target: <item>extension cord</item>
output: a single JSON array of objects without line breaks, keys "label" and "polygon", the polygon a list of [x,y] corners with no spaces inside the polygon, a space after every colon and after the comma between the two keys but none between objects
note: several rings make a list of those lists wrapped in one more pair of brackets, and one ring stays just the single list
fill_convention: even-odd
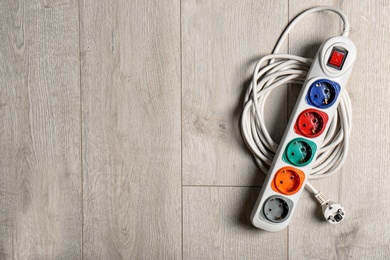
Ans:
[{"label": "extension cord", "polygon": [[[321,205],[325,219],[332,224],[338,223],[345,218],[345,212],[342,206],[329,200],[311,184],[306,180],[326,177],[334,174],[339,170],[345,161],[349,145],[349,138],[351,129],[352,111],[349,97],[345,87],[356,56],[356,50],[353,43],[347,38],[349,30],[349,24],[345,15],[337,9],[330,7],[315,7],[300,14],[291,22],[281,36],[272,54],[266,56],[259,60],[255,68],[252,82],[246,93],[241,123],[242,135],[248,147],[252,152],[259,166],[267,175],[251,215],[251,221],[257,227],[270,231],[280,231],[289,224],[304,186],[313,193]],[[320,48],[312,64],[311,59],[288,54],[276,54],[285,38],[296,23],[306,15],[311,13],[325,10],[334,12],[340,16],[344,23],[344,29],[342,35],[328,39]],[[279,146],[271,138],[264,124],[264,107],[266,99],[272,90],[279,86],[291,83],[303,84],[302,90],[288,124],[285,133]]]}]

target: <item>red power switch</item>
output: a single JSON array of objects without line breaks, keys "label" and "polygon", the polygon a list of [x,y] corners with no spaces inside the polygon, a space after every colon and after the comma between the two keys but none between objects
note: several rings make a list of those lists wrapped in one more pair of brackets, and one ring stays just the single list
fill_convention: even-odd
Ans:
[{"label": "red power switch", "polygon": [[337,69],[340,70],[341,70],[347,53],[346,51],[335,48],[333,48],[327,65]]}]

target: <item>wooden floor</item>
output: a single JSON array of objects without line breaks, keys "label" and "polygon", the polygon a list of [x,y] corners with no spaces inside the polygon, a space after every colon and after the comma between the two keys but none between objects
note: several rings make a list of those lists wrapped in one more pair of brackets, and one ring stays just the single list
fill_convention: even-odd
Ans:
[{"label": "wooden floor", "polygon": [[[382,259],[390,259],[390,173],[390,101],[390,5],[388,0],[377,1],[207,0],[139,1],[114,0],[1,0],[0,5],[0,120],[0,259]],[[241,111],[242,95],[257,59],[271,51],[278,37],[289,21],[304,9],[321,4],[339,7],[348,15],[352,28],[350,36],[358,48],[358,58],[348,86],[354,109],[354,124],[350,151],[346,164],[338,175],[315,183],[323,192],[346,207],[347,219],[339,226],[331,226],[322,220],[315,201],[307,193],[303,194],[292,222],[286,230],[276,233],[268,233],[251,227],[249,216],[264,176],[256,167],[241,138],[238,122]],[[320,43],[341,30],[341,23],[335,14],[324,13],[308,16],[293,31],[282,51],[313,57]],[[269,127],[274,137],[280,139],[298,91],[295,87],[285,87],[273,93],[266,113]]]}]

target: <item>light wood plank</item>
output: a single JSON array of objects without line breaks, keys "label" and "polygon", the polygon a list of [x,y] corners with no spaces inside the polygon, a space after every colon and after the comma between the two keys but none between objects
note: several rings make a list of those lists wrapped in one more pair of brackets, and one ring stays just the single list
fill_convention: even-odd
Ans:
[{"label": "light wood plank", "polygon": [[[309,7],[326,4],[338,7],[346,13],[352,26],[350,37],[356,45],[358,50],[358,57],[347,87],[353,103],[354,111],[354,118],[350,152],[346,163],[339,175],[321,181],[315,182],[322,191],[333,200],[338,201],[346,208],[347,216],[346,220],[338,226],[331,226],[322,220],[321,214],[315,211],[317,207],[314,201],[306,193],[302,197],[293,221],[289,229],[289,253],[290,259],[387,259],[390,253],[390,225],[388,221],[390,210],[385,204],[390,194],[388,187],[390,177],[386,171],[390,166],[388,158],[390,141],[389,135],[384,132],[390,127],[388,100],[390,93],[388,86],[390,65],[389,58],[390,50],[388,46],[390,26],[388,22],[390,7],[386,1],[345,2],[333,1],[309,1],[301,2],[293,1],[290,6],[290,12],[292,16]],[[305,53],[305,46],[316,45],[332,35],[340,33],[341,24],[335,15],[325,14],[316,14],[306,18],[290,37],[290,53]],[[308,52],[314,55],[314,48]]]},{"label": "light wood plank", "polygon": [[272,233],[259,230],[253,227],[249,220],[249,216],[258,194],[260,190],[256,188],[232,187],[184,187],[183,192],[183,259],[287,259],[287,230],[276,233]]},{"label": "light wood plank", "polygon": [[81,238],[82,222],[81,205],[80,115],[78,5],[77,1],[24,1],[8,0],[0,2],[0,60],[0,77],[2,82],[0,93],[0,116],[1,120],[0,141],[1,152],[0,173],[0,259],[79,259],[81,255]]},{"label": "light wood plank", "polygon": [[81,5],[82,96],[84,189],[84,259],[179,259],[181,255],[181,174],[180,93],[180,1],[106,1],[84,0]]},{"label": "light wood plank", "polygon": [[[269,54],[288,20],[288,1],[221,1],[206,1],[182,0],[182,11],[183,109],[183,183],[189,185],[233,185],[260,186],[264,176],[255,164],[248,150],[242,141],[239,125],[239,119],[242,112],[242,104],[243,94],[248,85],[256,60],[265,54]],[[280,140],[285,128],[287,115],[287,88],[281,88],[270,97],[267,109],[267,124],[273,137]]]}]

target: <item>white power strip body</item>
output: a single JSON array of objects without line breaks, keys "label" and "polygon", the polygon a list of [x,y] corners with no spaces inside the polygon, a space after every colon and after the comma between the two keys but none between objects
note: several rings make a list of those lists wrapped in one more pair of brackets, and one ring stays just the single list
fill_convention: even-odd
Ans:
[{"label": "white power strip body", "polygon": [[[308,177],[312,169],[320,148],[321,148],[332,119],[337,110],[338,105],[352,69],[356,56],[356,50],[355,46],[351,40],[342,36],[337,36],[329,39],[322,44],[314,59],[295,106],[290,118],[283,137],[271,165],[251,215],[251,220],[254,226],[267,231],[276,232],[286,228],[290,222]],[[313,137],[306,137],[298,133],[294,128],[298,117],[303,111],[309,109],[313,109],[318,110],[327,114],[328,119],[323,131],[319,136]],[[333,103],[328,108],[320,108],[308,103],[307,95],[311,86],[319,80],[327,80],[338,84],[339,90]],[[277,172],[283,167],[292,167],[297,169],[305,174],[301,177],[301,185],[295,193],[290,195],[282,194],[271,187]],[[312,150],[313,156],[310,162],[303,166],[296,166],[287,161],[283,156],[289,143],[296,138],[307,140],[315,144],[316,148]],[[284,215],[278,218],[274,221],[265,216],[265,203],[269,203],[271,198],[276,198],[278,203],[284,200],[283,204],[278,204],[279,207],[283,207]],[[339,68],[329,65],[329,61],[335,50],[341,50],[345,51],[345,55]],[[267,210],[271,211],[271,207]]]}]

